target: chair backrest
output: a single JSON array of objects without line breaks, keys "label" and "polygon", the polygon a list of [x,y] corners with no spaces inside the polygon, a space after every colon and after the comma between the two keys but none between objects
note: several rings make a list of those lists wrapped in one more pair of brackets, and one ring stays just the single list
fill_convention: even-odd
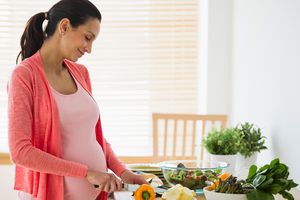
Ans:
[{"label": "chair backrest", "polygon": [[204,153],[203,148],[201,144],[202,140],[210,129],[214,127],[218,129],[222,129],[226,127],[227,119],[227,115],[207,115],[185,114],[174,114],[152,113],[153,125],[153,162],[159,162],[169,160],[185,160],[204,159]]}]

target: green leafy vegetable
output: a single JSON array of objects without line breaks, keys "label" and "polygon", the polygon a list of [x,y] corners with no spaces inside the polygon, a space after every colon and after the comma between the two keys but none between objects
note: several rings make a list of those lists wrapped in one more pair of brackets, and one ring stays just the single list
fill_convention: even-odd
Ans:
[{"label": "green leafy vegetable", "polygon": [[279,159],[275,159],[271,161],[271,162],[258,169],[259,168],[255,165],[250,166],[248,176],[246,181],[242,180],[237,180],[237,178],[231,176],[223,182],[220,178],[219,180],[219,184],[214,188],[215,192],[235,194],[246,194],[248,200],[275,200],[274,195],[279,194],[284,198],[290,200],[295,200],[292,194],[287,191],[299,185],[292,180],[293,179],[288,179],[289,173],[289,169],[285,164],[281,163]]},{"label": "green leafy vegetable", "polygon": [[248,176],[247,178],[250,179],[254,177],[257,171],[257,166],[256,165],[252,165],[251,167],[250,165]]},{"label": "green leafy vegetable", "polygon": [[275,199],[273,195],[280,194],[286,199],[290,200],[294,200],[294,197],[288,192],[290,189],[299,186],[292,179],[288,179],[289,174],[288,167],[282,163],[281,164],[279,158],[272,160],[270,164],[265,165],[258,170],[256,165],[252,165],[249,169],[248,178],[247,176],[246,182],[254,186],[256,190],[253,190],[249,193],[247,195],[248,200],[268,200]]},{"label": "green leafy vegetable", "polygon": [[252,183],[255,188],[256,188],[262,184],[266,179],[266,176],[264,175],[260,175],[259,173],[259,175],[255,177]]},{"label": "green leafy vegetable", "polygon": [[250,200],[273,200],[275,199],[273,195],[263,191],[259,190],[252,190],[251,192],[247,193],[247,199]]}]

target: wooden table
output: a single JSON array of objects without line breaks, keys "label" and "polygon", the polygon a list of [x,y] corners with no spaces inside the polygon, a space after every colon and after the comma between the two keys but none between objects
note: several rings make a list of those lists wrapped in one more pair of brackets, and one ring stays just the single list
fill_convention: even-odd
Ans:
[{"label": "wooden table", "polygon": [[205,200],[206,199],[204,195],[199,195],[201,196],[197,196],[197,200]]},{"label": "wooden table", "polygon": [[[205,195],[200,195],[202,196],[197,196],[196,199],[199,200],[206,200],[204,196]],[[156,198],[156,200],[161,200],[161,198]]]}]

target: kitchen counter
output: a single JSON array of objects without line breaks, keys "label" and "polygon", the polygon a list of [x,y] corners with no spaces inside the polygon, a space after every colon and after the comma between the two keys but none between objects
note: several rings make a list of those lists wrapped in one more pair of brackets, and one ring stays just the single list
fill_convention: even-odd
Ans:
[{"label": "kitchen counter", "polygon": [[[134,200],[133,195],[132,197],[132,192],[124,191],[120,191],[118,192],[114,192],[114,198],[110,198],[109,200]],[[200,200],[205,200],[205,199],[204,195],[200,195],[202,196],[197,196],[197,198],[195,199]],[[161,200],[161,198],[156,198],[156,200]]]},{"label": "kitchen counter", "polygon": [[[114,194],[114,198],[109,198],[109,200],[134,200],[133,196],[131,196],[132,194],[132,192],[125,191],[121,191],[119,192],[115,192]],[[300,199],[300,192],[299,190],[294,188],[294,189],[291,190],[291,192],[293,195],[295,199]],[[205,195],[199,195],[201,196],[197,196],[197,200],[206,200],[204,196]],[[276,195],[275,198],[277,200],[284,200],[281,195]],[[156,198],[156,200],[161,200],[161,198]]]}]

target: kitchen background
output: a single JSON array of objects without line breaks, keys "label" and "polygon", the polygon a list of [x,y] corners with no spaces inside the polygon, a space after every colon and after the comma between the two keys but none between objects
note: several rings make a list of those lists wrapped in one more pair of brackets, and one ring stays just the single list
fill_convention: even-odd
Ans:
[{"label": "kitchen background", "polygon": [[[298,77],[300,73],[300,38],[300,27],[299,23],[300,15],[300,1],[294,0],[201,0],[197,1],[190,1],[190,4],[195,3],[197,16],[197,31],[195,52],[191,52],[191,56],[196,54],[196,74],[198,78],[194,83],[197,90],[195,94],[198,101],[195,108],[190,107],[186,109],[194,109],[194,113],[223,114],[229,114],[229,126],[240,122],[249,121],[261,127],[267,139],[268,150],[261,153],[258,158],[258,164],[267,162],[274,158],[278,157],[290,167],[291,176],[296,182],[300,183],[300,162],[299,158],[300,125],[298,118],[300,114],[300,91],[299,87],[300,81]],[[15,199],[15,194],[12,189],[13,185],[13,167],[9,165],[0,165],[0,199]],[[111,142],[117,153],[122,150],[117,148],[121,140],[116,138],[111,138]],[[1,149],[4,150],[6,130],[1,130]],[[0,0],[0,12],[4,12],[7,1]],[[0,22],[1,26],[0,41],[4,42],[1,35],[5,32],[4,23]],[[1,123],[5,120],[3,106],[1,104]],[[136,146],[129,150],[127,154],[132,154],[140,147]],[[96,42],[100,46],[104,39],[100,36]],[[102,116],[105,118],[109,113],[103,108]],[[181,3],[184,10],[186,1],[171,1]],[[5,89],[3,78],[1,84],[1,90]],[[143,150],[138,152],[150,153],[150,150]],[[92,2],[101,5],[97,0]],[[97,76],[91,78],[97,81]],[[159,2],[148,0],[147,2]],[[21,26],[19,31],[24,30]],[[0,60],[4,59],[2,54]],[[104,19],[106,17],[103,10]]]}]

